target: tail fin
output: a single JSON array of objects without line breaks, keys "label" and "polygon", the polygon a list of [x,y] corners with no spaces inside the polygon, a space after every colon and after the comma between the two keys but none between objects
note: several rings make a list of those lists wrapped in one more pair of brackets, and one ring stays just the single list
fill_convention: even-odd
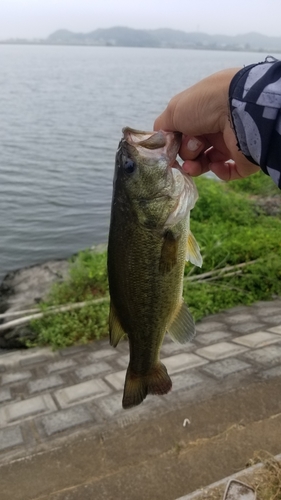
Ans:
[{"label": "tail fin", "polygon": [[125,410],[138,405],[146,398],[147,394],[162,395],[168,393],[172,387],[172,383],[165,366],[159,361],[149,372],[146,376],[139,375],[135,375],[132,371],[129,364],[126,376],[123,398],[122,405]]}]

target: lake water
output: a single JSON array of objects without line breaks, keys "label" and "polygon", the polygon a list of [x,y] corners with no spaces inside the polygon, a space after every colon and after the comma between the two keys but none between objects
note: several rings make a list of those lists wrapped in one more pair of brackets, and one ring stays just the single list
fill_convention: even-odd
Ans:
[{"label": "lake water", "polygon": [[266,55],[248,53],[182,50],[99,47],[16,46],[0,45],[0,145],[0,281],[8,271],[54,258],[64,258],[83,248],[106,241],[108,233],[115,152],[124,126],[150,130],[155,119],[173,95],[211,73],[224,68],[263,60]]}]

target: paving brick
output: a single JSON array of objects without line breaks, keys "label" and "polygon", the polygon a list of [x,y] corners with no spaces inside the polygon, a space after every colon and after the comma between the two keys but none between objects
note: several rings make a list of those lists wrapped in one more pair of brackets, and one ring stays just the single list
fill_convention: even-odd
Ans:
[{"label": "paving brick", "polygon": [[258,349],[254,351],[250,351],[246,353],[243,354],[243,357],[252,361],[260,364],[264,366],[268,366],[276,364],[281,363],[281,346],[277,345],[272,345],[274,346],[269,346]]},{"label": "paving brick", "polygon": [[133,408],[131,408],[129,412],[124,411],[122,407],[122,395],[120,392],[106,397],[93,404],[93,411],[96,411],[97,406],[99,411],[106,417],[117,417],[117,420],[115,420],[119,426],[124,427],[130,424],[135,423],[140,420],[141,416],[145,414],[150,414],[152,410],[157,410],[159,413],[161,408],[166,407],[166,402],[164,396],[158,397],[154,395],[148,395],[143,404],[137,406]]},{"label": "paving brick", "polygon": [[87,409],[81,406],[76,406],[78,407],[62,410],[45,416],[40,419],[47,436],[51,436],[57,433],[62,432],[74,427],[93,421],[93,417]]},{"label": "paving brick", "polygon": [[110,383],[116,390],[123,390],[125,379],[126,374],[126,370],[121,370],[123,371],[116,372],[106,376],[107,377],[104,377],[106,381]]},{"label": "paving brick", "polygon": [[280,334],[281,334],[281,325],[273,327],[272,327],[268,329],[268,331],[273,333]]},{"label": "paving brick", "polygon": [[196,339],[199,343],[207,345],[209,344],[216,343],[222,340],[232,337],[232,334],[226,331],[215,331],[217,332],[213,332],[201,334],[201,333],[196,336]]},{"label": "paving brick", "polygon": [[47,413],[52,411],[56,411],[56,406],[50,395],[46,394],[46,395],[34,397],[23,401],[12,403],[0,408],[0,426],[4,426],[11,423],[29,418],[39,414]]},{"label": "paving brick", "polygon": [[161,351],[161,353],[167,356],[172,355],[180,351],[183,352],[190,351],[194,350],[196,346],[195,345],[193,342],[190,342],[184,345],[173,342],[172,343],[168,343],[162,346]]},{"label": "paving brick", "polygon": [[2,385],[18,382],[24,381],[32,377],[32,375],[30,371],[21,371],[23,372],[19,372],[7,373],[3,375],[2,376]]},{"label": "paving brick", "polygon": [[0,403],[2,403],[8,401],[12,399],[11,393],[9,388],[5,388],[5,389],[0,390]]},{"label": "paving brick", "polygon": [[78,377],[78,378],[82,379],[95,376],[108,371],[111,371],[112,369],[108,363],[102,361],[97,363],[86,366],[80,368],[75,370],[75,372]]},{"label": "paving brick", "polygon": [[225,321],[227,324],[231,324],[234,325],[239,323],[254,322],[255,318],[256,317],[250,314],[240,313],[241,314],[229,315],[225,317]]},{"label": "paving brick", "polygon": [[264,310],[262,309],[269,308],[275,307],[273,308],[281,307],[281,302],[278,298],[277,300],[271,301],[259,301],[254,304],[253,305],[252,307],[258,308]]},{"label": "paving brick", "polygon": [[77,364],[74,360],[70,359],[67,358],[50,364],[46,366],[46,370],[49,374],[57,371],[61,371],[69,369],[77,366]]},{"label": "paving brick", "polygon": [[115,349],[111,348],[107,348],[109,349],[101,349],[92,353],[88,355],[88,359],[91,361],[95,361],[106,358],[114,356],[116,356],[117,353]]},{"label": "paving brick", "polygon": [[117,360],[117,364],[121,367],[123,368],[127,368],[129,363],[129,354],[127,354],[125,355],[119,356]]},{"label": "paving brick", "polygon": [[254,332],[256,330],[261,330],[264,326],[262,322],[258,323],[259,322],[249,322],[245,323],[234,325],[231,326],[231,330],[235,332],[245,334]]},{"label": "paving brick", "polygon": [[172,391],[175,392],[180,390],[189,389],[204,382],[204,378],[202,376],[195,374],[191,373],[188,371],[184,372],[182,372],[177,374],[172,377]]},{"label": "paving brick", "polygon": [[28,365],[30,360],[40,357],[41,359],[43,358],[47,360],[53,359],[58,355],[49,348],[33,348],[35,349],[23,350],[18,350],[14,352],[6,354],[5,356],[1,356],[0,362],[2,367],[11,368],[15,367],[19,364],[24,365],[22,366]]},{"label": "paving brick", "polygon": [[12,447],[21,445],[24,443],[21,431],[19,426],[14,426],[16,427],[8,428],[0,430],[0,451],[7,450],[8,448],[12,448]]},{"label": "paving brick", "polygon": [[120,393],[116,394],[111,394],[111,395],[101,399],[99,402],[98,406],[99,410],[103,414],[108,417],[112,417],[116,415],[124,412],[124,411],[122,407],[122,397]]},{"label": "paving brick", "polygon": [[196,353],[199,355],[204,357],[210,360],[218,360],[229,357],[237,355],[238,353],[242,353],[248,349],[246,347],[235,344],[228,342],[222,342],[220,343],[214,344],[210,346],[197,349]]},{"label": "paving brick", "polygon": [[281,376],[281,366],[277,366],[272,368],[271,368],[267,370],[261,371],[260,374],[261,377],[267,379],[272,378],[277,376]]},{"label": "paving brick", "polygon": [[99,379],[95,379],[97,380],[92,380],[78,384],[62,389],[55,392],[55,396],[61,407],[62,408],[66,408],[73,405],[106,395],[110,393],[111,391],[110,387],[104,382]]},{"label": "paving brick", "polygon": [[235,358],[228,358],[221,361],[217,361],[209,364],[203,367],[203,371],[209,374],[214,376],[215,378],[220,379],[226,376],[246,369],[251,368],[251,365],[245,362]]},{"label": "paving brick", "polygon": [[30,394],[43,391],[49,389],[62,385],[64,382],[60,375],[50,375],[52,376],[36,379],[38,380],[30,381],[28,384],[28,389]]},{"label": "paving brick", "polygon": [[21,366],[28,366],[40,363],[40,364],[46,361],[47,361],[48,358],[46,356],[42,355],[35,355],[37,356],[33,356],[27,357],[21,360],[20,363]]},{"label": "paving brick", "polygon": [[267,316],[265,319],[263,316],[263,320],[270,324],[279,325],[281,322],[281,316],[280,314],[276,316]]},{"label": "paving brick", "polygon": [[196,330],[198,333],[201,332],[203,333],[217,331],[215,330],[220,330],[224,329],[225,325],[221,322],[207,321],[209,322],[196,323]]},{"label": "paving brick", "polygon": [[182,353],[177,355],[176,355],[165,358],[162,361],[164,365],[165,365],[167,369],[169,374],[177,373],[184,370],[189,369],[206,364],[208,362],[204,359],[203,359],[195,354],[191,353]]},{"label": "paving brick", "polygon": [[242,336],[232,339],[233,342],[246,346],[250,348],[256,348],[269,345],[277,342],[281,342],[281,337],[278,335],[271,333],[269,333],[264,331],[260,331],[254,333]]},{"label": "paving brick", "polygon": [[258,309],[258,315],[261,316],[275,316],[279,314],[280,314],[281,308],[280,306],[271,306],[267,307],[262,307]]},{"label": "paving brick", "polygon": [[59,353],[63,356],[70,356],[78,354],[84,353],[89,350],[89,349],[88,345],[76,345],[78,346],[74,346],[68,347],[59,351]]},{"label": "paving brick", "polygon": [[230,309],[229,309],[224,312],[224,316],[227,315],[231,315],[243,313],[246,314],[250,312],[251,310],[252,309],[248,306],[240,305],[241,306],[236,306]]}]

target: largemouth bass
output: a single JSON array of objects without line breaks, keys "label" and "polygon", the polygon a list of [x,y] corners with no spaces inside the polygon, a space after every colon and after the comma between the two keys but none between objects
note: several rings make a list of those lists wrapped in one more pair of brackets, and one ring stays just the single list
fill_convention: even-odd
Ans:
[{"label": "largemouth bass", "polygon": [[201,267],[202,263],[199,247],[189,228],[190,211],[194,206],[198,196],[197,190],[191,177],[183,173],[176,159],[181,142],[181,134],[172,132],[143,132],[127,128],[123,129],[123,137],[117,150],[108,249],[108,276],[111,302],[109,320],[110,342],[115,348],[120,340],[126,333],[129,339],[130,359],[126,377],[122,404],[125,409],[140,404],[148,394],[167,394],[172,387],[172,383],[165,366],[159,361],[159,353],[166,331],[177,342],[184,343],[192,339],[195,333],[193,318],[182,298],[184,268],[186,259]]}]

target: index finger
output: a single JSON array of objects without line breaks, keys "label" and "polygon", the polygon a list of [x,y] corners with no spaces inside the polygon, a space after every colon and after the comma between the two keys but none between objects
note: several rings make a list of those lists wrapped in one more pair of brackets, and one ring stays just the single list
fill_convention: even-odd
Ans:
[{"label": "index finger", "polygon": [[169,105],[160,116],[155,120],[154,125],[154,130],[165,130],[176,131],[176,129],[173,122],[173,114],[171,111],[171,109]]}]

